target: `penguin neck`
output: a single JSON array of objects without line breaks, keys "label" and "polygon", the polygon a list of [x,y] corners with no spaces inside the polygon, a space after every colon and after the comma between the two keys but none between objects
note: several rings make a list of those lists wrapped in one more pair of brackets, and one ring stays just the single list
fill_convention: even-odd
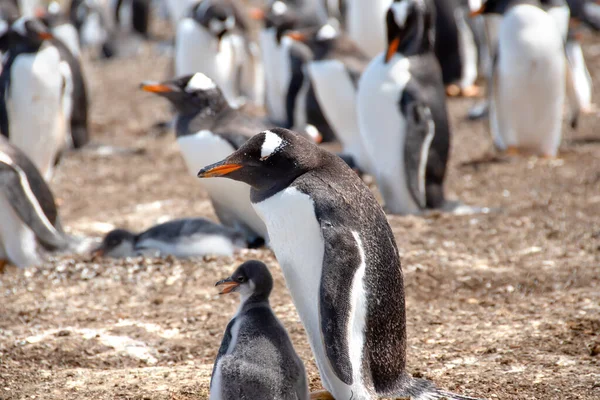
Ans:
[{"label": "penguin neck", "polygon": [[260,294],[256,294],[252,293],[248,298],[241,294],[241,300],[238,315],[241,315],[255,308],[261,307],[265,307],[270,308],[270,304],[269,302],[268,295]]},{"label": "penguin neck", "polygon": [[399,53],[406,57],[408,57],[426,53],[432,51],[433,47],[430,42],[427,34],[420,35],[416,32],[411,32],[400,44],[397,51]]},{"label": "penguin neck", "polygon": [[206,101],[201,105],[190,102],[184,105],[179,105],[176,127],[177,136],[193,134],[201,130],[210,128],[221,114],[232,111],[231,107],[223,97],[219,99],[213,99]]}]

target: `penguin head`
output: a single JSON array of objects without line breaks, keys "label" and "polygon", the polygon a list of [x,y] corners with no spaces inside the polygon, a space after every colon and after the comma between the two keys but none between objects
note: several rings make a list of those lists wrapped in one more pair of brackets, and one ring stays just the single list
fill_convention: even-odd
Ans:
[{"label": "penguin head", "polygon": [[239,292],[244,302],[247,298],[253,298],[257,300],[267,300],[273,288],[273,279],[268,269],[265,264],[257,260],[249,260],[240,265],[231,276],[225,279],[218,281],[215,286],[220,287],[220,294],[225,294],[235,292]]},{"label": "penguin head", "polygon": [[130,256],[134,254],[134,249],[136,238],[135,234],[124,229],[116,229],[109,232],[104,238],[99,247],[92,251],[92,256],[103,256],[117,258]]},{"label": "penguin head", "polygon": [[276,128],[257,134],[244,143],[240,148],[225,159],[200,170],[198,174],[198,178],[223,177],[244,182],[251,186],[253,190],[260,192],[275,193],[286,187],[299,176],[320,165],[318,147],[307,139],[296,133],[282,128]]},{"label": "penguin head", "polygon": [[433,49],[435,34],[435,13],[433,5],[429,0],[395,0],[391,5],[386,15],[387,37],[388,42],[387,49],[385,56],[385,63],[389,62],[396,53],[401,53],[405,55],[411,55],[416,54]]},{"label": "penguin head", "polygon": [[339,24],[332,20],[326,24],[316,28],[309,28],[298,30],[294,30],[286,32],[285,36],[291,38],[296,43],[301,43],[307,46],[312,51],[314,59],[318,60],[324,57],[335,45],[337,40],[340,36],[340,29]]},{"label": "penguin head", "polygon": [[6,33],[8,36],[9,45],[21,46],[27,50],[34,50],[40,47],[45,40],[53,39],[53,35],[49,31],[47,27],[39,19],[28,17],[21,17],[12,23],[8,32]]},{"label": "penguin head", "polygon": [[203,0],[191,9],[191,18],[201,25],[212,35],[220,41],[225,34],[232,31],[236,26],[236,19],[234,11],[229,4],[218,2],[213,2],[210,0]]},{"label": "penguin head", "polygon": [[181,115],[195,114],[206,109],[215,111],[229,105],[222,92],[215,82],[207,76],[201,73],[194,73],[196,74],[187,75],[171,80],[160,82],[145,82],[140,85],[141,89],[145,91],[157,94],[168,99]]}]

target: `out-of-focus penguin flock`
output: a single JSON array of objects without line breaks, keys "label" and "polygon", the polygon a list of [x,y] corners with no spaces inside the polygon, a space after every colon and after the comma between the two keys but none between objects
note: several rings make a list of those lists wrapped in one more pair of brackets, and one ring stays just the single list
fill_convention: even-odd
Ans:
[{"label": "out-of-focus penguin flock", "polygon": [[[582,30],[600,31],[600,5],[590,0],[289,0],[245,2],[241,0],[1,0],[0,5],[0,51],[3,55],[0,85],[0,267],[7,263],[23,268],[40,264],[49,254],[90,254],[94,257],[172,256],[177,257],[230,256],[245,248],[270,248],[277,258],[311,346],[325,390],[309,393],[304,367],[284,329],[268,303],[274,280],[266,266],[255,259],[240,265],[229,278],[216,282],[222,293],[239,292],[241,299],[239,310],[227,326],[212,374],[210,399],[471,399],[439,389],[427,380],[412,377],[406,370],[406,332],[404,286],[398,250],[385,214],[422,215],[434,210],[458,215],[494,212],[484,204],[469,205],[447,197],[444,185],[453,133],[446,104],[451,97],[473,97],[472,107],[463,119],[486,120],[496,151],[507,157],[557,158],[565,130],[577,129],[579,120],[595,113],[591,79],[580,43]],[[195,216],[164,222],[139,233],[117,228],[100,239],[74,237],[63,230],[57,201],[49,185],[64,153],[81,150],[94,139],[89,117],[96,111],[90,101],[84,59],[97,63],[129,55],[142,41],[153,40],[149,25],[157,18],[172,26],[172,42],[160,44],[172,57],[172,68],[162,81],[138,81],[140,96],[156,95],[168,101],[174,119],[163,124],[173,131],[186,168],[209,197],[219,222]],[[339,153],[327,151],[328,143],[339,143]],[[383,205],[373,193],[375,185]]]}]

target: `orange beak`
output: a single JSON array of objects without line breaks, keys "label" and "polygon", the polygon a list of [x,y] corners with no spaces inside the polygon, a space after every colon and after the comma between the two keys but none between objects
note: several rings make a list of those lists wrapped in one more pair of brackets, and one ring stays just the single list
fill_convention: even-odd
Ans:
[{"label": "orange beak", "polygon": [[396,37],[389,45],[386,53],[385,62],[389,62],[396,52],[398,48],[401,41],[401,37]]},{"label": "orange beak", "polygon": [[40,32],[38,35],[40,39],[45,40],[49,40],[54,38],[54,37],[51,33],[47,32]]},{"label": "orange beak", "polygon": [[241,169],[243,166],[239,164],[228,164],[214,165],[210,166],[204,168],[200,170],[197,176],[201,178],[219,177],[227,175],[232,172]]},{"label": "orange beak", "polygon": [[261,9],[257,7],[254,7],[249,9],[249,15],[251,19],[255,20],[260,21],[265,19],[265,12]]},{"label": "orange beak", "polygon": [[217,282],[215,286],[217,287],[221,286],[222,288],[219,293],[220,294],[226,294],[230,293],[236,289],[239,285],[239,283],[232,280],[230,279],[232,278],[228,278]]},{"label": "orange beak", "polygon": [[140,86],[141,89],[147,92],[156,93],[165,93],[172,92],[173,90],[170,86],[162,84],[156,83],[142,83]]},{"label": "orange beak", "polygon": [[294,40],[304,43],[306,42],[308,38],[306,37],[308,36],[303,33],[298,31],[292,31],[288,32],[284,35]]},{"label": "orange beak", "polygon": [[482,14],[485,9],[485,4],[483,4],[478,10],[472,11],[470,12],[469,16],[472,17],[478,16],[478,15]]}]

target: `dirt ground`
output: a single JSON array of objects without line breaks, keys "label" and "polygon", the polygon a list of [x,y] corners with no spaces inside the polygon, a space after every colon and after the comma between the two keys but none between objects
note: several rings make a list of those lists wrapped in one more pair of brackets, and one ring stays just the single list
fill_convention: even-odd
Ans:
[{"label": "dirt ground", "polygon": [[[447,185],[448,195],[472,205],[491,207],[492,213],[462,216],[434,213],[423,216],[389,216],[400,250],[406,281],[408,338],[408,367],[412,374],[430,379],[445,389],[492,399],[600,399],[600,134],[596,129],[600,115],[584,116],[577,132],[567,132],[558,160],[495,157],[485,122],[469,123],[464,117],[473,99],[452,99],[449,104],[454,136]],[[274,311],[282,320],[306,366],[313,389],[321,386],[304,331],[295,311],[277,263],[270,250],[252,250],[231,258],[187,260],[138,258],[114,261],[81,256],[58,256],[39,267],[22,270],[10,268],[0,277],[0,399],[207,399],[211,369],[224,329],[239,303],[235,296],[218,296],[214,284],[244,260],[255,258],[266,261],[275,276],[275,289],[271,298]],[[115,226],[140,230],[165,219],[186,216],[215,216],[198,181],[187,173],[171,133],[160,136],[152,125],[169,117],[167,103],[137,89],[142,80],[164,78],[169,68],[169,58],[150,43],[136,56],[108,62],[86,60],[85,67],[92,95],[93,143],[125,146],[133,151],[109,156],[90,149],[66,155],[52,183],[65,227],[73,234],[98,237]],[[591,73],[600,94],[600,44],[589,37],[585,49]]]}]

